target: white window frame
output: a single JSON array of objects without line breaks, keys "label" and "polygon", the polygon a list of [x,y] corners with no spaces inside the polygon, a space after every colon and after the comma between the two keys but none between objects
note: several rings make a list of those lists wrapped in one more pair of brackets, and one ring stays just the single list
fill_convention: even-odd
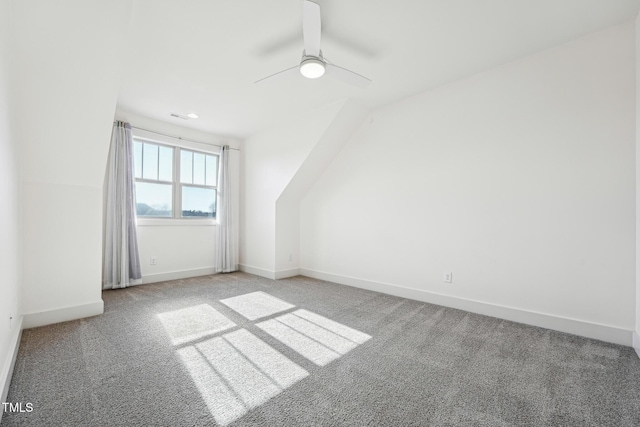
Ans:
[{"label": "white window frame", "polygon": [[[183,149],[209,155],[215,155],[218,169],[219,167],[220,147],[202,143],[198,143],[156,134],[152,132],[134,129],[133,136],[133,141],[145,142],[162,146],[173,148],[173,176],[172,189],[173,204],[172,209],[173,213],[173,217],[137,217],[137,226],[211,226],[218,225],[217,216],[217,205],[216,208],[216,218],[181,217],[182,208],[181,189],[182,185],[203,188],[211,188],[211,186],[203,186],[195,184],[182,184],[180,181],[180,150]],[[162,181],[139,179],[136,178],[136,182],[165,183],[169,182]],[[217,185],[213,187],[217,191]]]}]

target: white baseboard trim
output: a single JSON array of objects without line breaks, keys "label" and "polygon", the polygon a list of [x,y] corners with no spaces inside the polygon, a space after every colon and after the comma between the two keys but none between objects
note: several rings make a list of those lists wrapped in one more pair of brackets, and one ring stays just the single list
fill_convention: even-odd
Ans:
[{"label": "white baseboard trim", "polygon": [[[19,348],[22,332],[23,316],[21,316],[15,321],[9,343],[9,350],[2,366],[2,370],[0,373],[0,384],[1,398],[0,402],[6,402],[10,384]],[[0,422],[4,411],[0,409]]]},{"label": "white baseboard trim", "polygon": [[23,328],[26,329],[58,323],[68,321],[94,316],[103,314],[104,310],[104,303],[101,298],[99,301],[73,306],[40,312],[30,313],[23,314]]},{"label": "white baseboard trim", "polygon": [[283,270],[274,271],[251,266],[240,264],[238,266],[240,271],[270,279],[277,280],[296,276],[300,274],[300,270],[297,268],[293,269]]},{"label": "white baseboard trim", "polygon": [[632,338],[632,345],[639,358],[640,356],[640,336],[638,333],[638,331],[633,331]]},{"label": "white baseboard trim", "polygon": [[275,279],[277,280],[296,276],[300,274],[299,269],[295,268],[296,269],[280,270],[275,272]]},{"label": "white baseboard trim", "polygon": [[318,279],[420,301],[453,308],[530,325],[572,334],[626,346],[632,346],[632,331],[616,327],[542,313],[529,311],[472,300],[389,284],[366,280],[303,268],[299,268],[299,274]]},{"label": "white baseboard trim", "polygon": [[210,275],[215,274],[215,267],[204,267],[206,268],[201,268],[189,270],[177,271],[153,274],[146,275],[142,277],[142,284],[146,284],[153,283],[196,277]]},{"label": "white baseboard trim", "polygon": [[276,280],[276,273],[273,271],[247,265],[239,264],[239,269],[240,271],[255,275],[266,278]]}]

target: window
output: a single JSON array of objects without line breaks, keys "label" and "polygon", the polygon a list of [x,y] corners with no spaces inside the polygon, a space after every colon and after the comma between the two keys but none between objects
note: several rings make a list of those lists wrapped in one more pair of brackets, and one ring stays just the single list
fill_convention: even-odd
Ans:
[{"label": "window", "polygon": [[153,218],[216,218],[216,193],[218,162],[218,156],[213,154],[178,147],[159,144],[138,139],[134,139],[134,160],[136,184],[136,209],[138,217]]}]

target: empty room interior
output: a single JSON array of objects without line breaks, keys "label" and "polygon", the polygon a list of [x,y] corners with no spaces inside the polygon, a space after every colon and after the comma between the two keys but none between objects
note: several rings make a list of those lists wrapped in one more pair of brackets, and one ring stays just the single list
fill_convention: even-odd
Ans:
[{"label": "empty room interior", "polygon": [[408,425],[421,426],[640,426],[640,282],[637,272],[640,247],[638,148],[640,29],[640,0],[349,0],[58,0],[0,0],[0,354],[1,426],[147,426]]}]

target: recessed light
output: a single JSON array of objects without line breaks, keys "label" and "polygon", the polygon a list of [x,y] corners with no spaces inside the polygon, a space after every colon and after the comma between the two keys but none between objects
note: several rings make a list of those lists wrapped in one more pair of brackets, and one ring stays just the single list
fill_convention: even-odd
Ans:
[{"label": "recessed light", "polygon": [[188,117],[192,119],[197,119],[199,116],[196,114],[194,113],[191,113],[187,114]]}]

